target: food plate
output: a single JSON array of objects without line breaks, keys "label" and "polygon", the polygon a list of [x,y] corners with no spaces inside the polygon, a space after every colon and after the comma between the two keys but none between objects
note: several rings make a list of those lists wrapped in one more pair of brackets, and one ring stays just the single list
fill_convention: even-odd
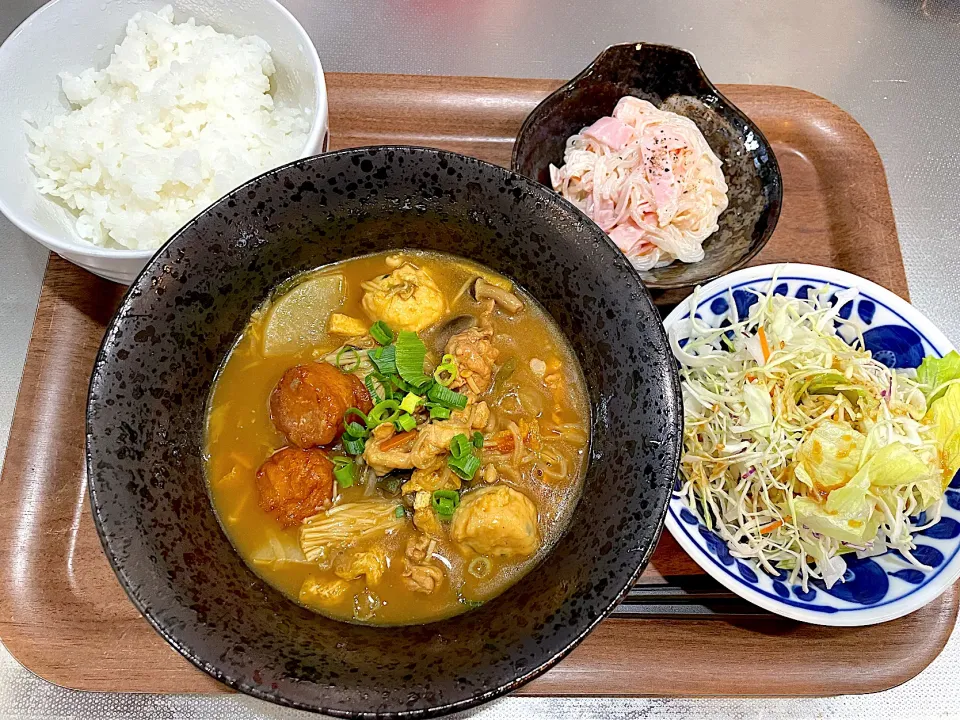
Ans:
[{"label": "food plate", "polygon": [[[705,571],[735,593],[761,607],[789,618],[822,625],[859,626],[884,622],[908,614],[935,599],[960,577],[960,474],[947,489],[940,522],[919,533],[915,557],[930,568],[928,572],[908,563],[893,551],[872,558],[848,559],[845,578],[828,589],[819,579],[806,588],[786,584],[786,572],[775,578],[762,571],[754,560],[734,557],[725,541],[706,527],[700,514],[687,507],[677,492],[672,495],[665,524],[675,539]],[[717,327],[733,313],[744,318],[756,296],[748,290],[767,291],[775,281],[775,294],[806,298],[808,291],[826,286],[833,292],[855,287],[860,295],[839,314],[859,324],[866,346],[875,358],[891,368],[914,368],[929,354],[939,358],[954,349],[948,340],[930,321],[903,299],[874,283],[847,272],[819,266],[793,263],[759,266],[738,271],[705,285],[696,296],[697,305],[692,311],[711,327]],[[693,296],[676,307],[663,322],[667,330],[690,317]]]}]

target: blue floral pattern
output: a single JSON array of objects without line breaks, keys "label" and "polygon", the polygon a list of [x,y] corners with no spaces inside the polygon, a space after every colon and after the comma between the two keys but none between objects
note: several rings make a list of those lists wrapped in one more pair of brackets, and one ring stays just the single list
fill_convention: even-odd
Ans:
[{"label": "blue floral pattern", "polygon": [[[748,599],[756,593],[769,608],[771,603],[793,609],[824,616],[822,622],[829,622],[829,617],[897,603],[925,587],[957,560],[960,549],[960,476],[959,472],[948,488],[941,518],[936,524],[919,533],[913,557],[930,569],[917,568],[895,551],[871,558],[846,555],[847,569],[844,579],[828,589],[822,581],[813,581],[807,588],[789,583],[789,573],[780,569],[774,577],[764,571],[751,559],[734,557],[725,541],[705,525],[698,513],[685,506],[678,493],[674,494],[668,513],[668,526],[677,539],[690,541],[705,554],[705,559],[693,556],[716,577],[738,592],[743,588]],[[866,349],[891,368],[916,368],[926,355],[942,356],[952,349],[944,338],[936,338],[937,346],[899,312],[861,288],[860,295],[844,307],[838,314],[859,324]],[[758,297],[750,290],[767,291],[770,284],[769,276],[730,286],[712,295],[701,298],[696,313],[699,319],[714,327],[724,327],[745,317]],[[804,298],[827,289],[834,297],[848,286],[815,277],[781,277],[774,289],[774,294]]]},{"label": "blue floral pattern", "polygon": [[891,368],[916,368],[922,361],[925,355],[922,340],[918,333],[909,327],[892,325],[876,326],[863,333],[865,347],[872,352],[875,358]]}]

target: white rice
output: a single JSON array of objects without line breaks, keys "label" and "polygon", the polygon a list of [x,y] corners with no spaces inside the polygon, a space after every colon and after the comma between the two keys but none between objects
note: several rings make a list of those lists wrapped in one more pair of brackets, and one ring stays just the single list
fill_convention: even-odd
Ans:
[{"label": "white rice", "polygon": [[258,36],[237,37],[195,24],[193,19],[175,25],[170,5],[157,13],[140,12],[127,23],[126,36],[103,71],[90,68],[77,75],[60,73],[63,91],[74,109],[41,129],[28,123],[28,135],[33,147],[27,156],[38,177],[37,190],[61,201],[77,215],[76,230],[81,238],[98,246],[143,249],[157,248],[200,210],[252,176],[300,156],[310,125],[310,114],[301,109],[275,106],[269,84],[275,69],[269,45]]}]

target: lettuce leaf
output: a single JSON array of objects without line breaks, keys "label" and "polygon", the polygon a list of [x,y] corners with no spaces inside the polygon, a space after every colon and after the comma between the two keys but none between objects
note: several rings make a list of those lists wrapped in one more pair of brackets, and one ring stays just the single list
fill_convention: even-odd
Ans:
[{"label": "lettuce leaf", "polygon": [[935,477],[926,464],[903,443],[895,442],[877,450],[848,481],[830,492],[824,504],[805,498],[797,498],[794,503],[797,520],[810,529],[843,542],[863,545],[876,537],[880,523],[880,515],[874,511],[874,501],[867,495],[873,493],[883,495],[897,487],[916,484],[926,505],[931,504],[939,495],[937,486],[930,481]]},{"label": "lettuce leaf", "polygon": [[865,436],[845,422],[828,421],[823,422],[805,437],[796,454],[797,461],[818,490],[827,491],[842,487],[857,473],[865,440]]},{"label": "lettuce leaf", "polygon": [[[885,446],[874,453],[848,485],[848,487],[865,487],[886,503],[892,513],[896,512],[897,502],[896,488],[914,484],[914,492],[919,492],[920,508],[925,509],[931,506],[942,496],[943,490],[938,474],[923,460],[901,442],[895,442]],[[829,507],[834,492],[828,500]]]},{"label": "lettuce leaf", "polygon": [[830,513],[838,514],[847,517],[859,517],[862,513],[866,504],[866,496],[870,486],[870,479],[868,473],[860,472],[845,485],[830,492],[825,503],[825,510]]},{"label": "lettuce leaf", "polygon": [[938,446],[942,473],[941,486],[944,491],[960,468],[960,384],[956,384],[949,387],[943,395],[932,404],[925,419],[933,425],[935,438]]},{"label": "lettuce leaf", "polygon": [[[863,545],[876,535],[876,526],[869,522],[872,514],[872,505],[862,498],[859,506],[851,508],[852,512],[838,513],[827,512],[819,503],[805,497],[798,497],[794,503],[797,522],[813,531],[840,541]],[[872,530],[873,535],[867,535]]]},{"label": "lettuce leaf", "polygon": [[866,482],[867,488],[871,485],[879,487],[888,486],[902,486],[921,481],[926,476],[930,475],[930,469],[925,462],[902,443],[897,441],[881,448],[867,461],[852,480],[850,484]]},{"label": "lettuce leaf", "polygon": [[943,384],[952,380],[960,379],[960,354],[956,351],[952,351],[942,358],[927,356],[917,369],[917,381],[927,388],[926,392],[928,407],[932,406],[933,402],[943,396],[945,390],[940,388]]},{"label": "lettuce leaf", "polygon": [[744,402],[746,406],[748,415],[748,422],[750,426],[764,426],[772,424],[772,411],[770,394],[764,385],[748,383],[744,386],[743,390]]}]

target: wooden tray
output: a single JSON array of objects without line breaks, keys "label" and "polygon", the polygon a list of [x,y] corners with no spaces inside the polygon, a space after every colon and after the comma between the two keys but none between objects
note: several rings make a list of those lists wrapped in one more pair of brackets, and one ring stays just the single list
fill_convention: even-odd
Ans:
[{"label": "wooden tray", "polygon": [[[229,691],[179,657],[147,624],[128,601],[105,560],[89,513],[83,468],[84,410],[90,369],[103,332],[123,289],[52,256],[46,272],[0,483],[0,638],[15,657],[35,674],[60,685],[84,690],[211,693]],[[879,626],[856,629],[815,627],[784,620],[747,606],[706,577],[665,533],[644,576],[627,602],[560,665],[518,692],[537,695],[820,695],[878,691],[912,678],[940,652],[955,623],[959,596],[955,587],[914,615]],[[723,92],[757,122],[775,148],[784,176],[784,206],[777,231],[756,262],[795,260],[829,265],[858,273],[906,297],[906,283],[882,164],[870,139],[851,117],[822,98],[788,87],[724,86]],[[330,74],[329,83],[333,148],[380,143],[409,143],[453,149],[506,165],[520,121],[558,81]]]}]

